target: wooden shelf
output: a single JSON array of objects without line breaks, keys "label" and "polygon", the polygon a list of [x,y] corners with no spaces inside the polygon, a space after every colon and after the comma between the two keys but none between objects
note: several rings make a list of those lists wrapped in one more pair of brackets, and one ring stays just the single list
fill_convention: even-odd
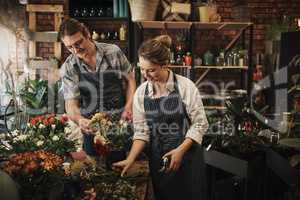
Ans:
[{"label": "wooden shelf", "polygon": [[228,109],[224,106],[204,106],[204,109],[209,110],[225,110]]},{"label": "wooden shelf", "polygon": [[128,40],[107,40],[103,39],[105,40],[98,39],[97,42],[104,43],[110,43],[123,45],[127,45],[128,44]]},{"label": "wooden shelf", "polygon": [[169,68],[184,68],[191,69],[191,66],[189,65],[170,65]]},{"label": "wooden shelf", "polygon": [[85,20],[100,21],[127,21],[128,19],[128,17],[120,17],[116,18],[112,17],[73,17],[79,20],[84,20],[85,22]]},{"label": "wooden shelf", "polygon": [[248,68],[248,66],[196,66],[193,68],[198,69],[217,69],[221,70],[226,69],[238,69],[247,70]]},{"label": "wooden shelf", "polygon": [[165,21],[139,21],[135,22],[142,28],[155,29],[189,29],[193,23],[191,22],[183,22]]},{"label": "wooden shelf", "polygon": [[210,94],[202,94],[201,97],[203,99],[210,99],[225,100],[231,98],[229,97],[231,96],[227,95],[214,94],[208,95]]},{"label": "wooden shelf", "polygon": [[[169,68],[184,68],[191,69],[191,66],[187,65],[169,65]],[[137,63],[138,65],[140,64],[138,63]]]},{"label": "wooden shelf", "polygon": [[247,28],[247,27],[252,25],[254,23],[247,22],[243,23],[239,22],[229,22],[211,23],[193,22],[195,29],[201,30],[208,29],[223,30],[227,30],[242,29]]},{"label": "wooden shelf", "polygon": [[238,22],[230,22],[210,23],[206,23],[187,21],[183,22],[165,21],[138,21],[136,22],[141,28],[148,29],[190,29],[193,25],[196,29],[200,30],[207,29],[224,30],[241,29],[245,28],[253,24],[249,22],[242,23]]},{"label": "wooden shelf", "polygon": [[41,32],[29,31],[29,39],[30,41],[43,42],[59,42],[58,37],[58,32],[56,31],[49,31]]}]

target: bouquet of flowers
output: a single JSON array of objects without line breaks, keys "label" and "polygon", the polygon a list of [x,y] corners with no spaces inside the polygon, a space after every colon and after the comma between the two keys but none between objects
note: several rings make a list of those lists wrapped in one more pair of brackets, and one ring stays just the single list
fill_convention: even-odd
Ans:
[{"label": "bouquet of flowers", "polygon": [[31,199],[37,200],[48,199],[50,195],[58,194],[53,190],[55,188],[62,188],[64,173],[62,169],[63,158],[57,155],[44,150],[39,150],[37,151],[21,153],[18,153],[12,156],[9,161],[4,164],[3,169],[6,172],[17,182],[20,187],[20,195],[22,199],[27,200]]},{"label": "bouquet of flowers", "polygon": [[98,113],[93,116],[91,120],[91,125],[96,131],[94,139],[95,144],[99,154],[102,155],[106,155],[111,151],[118,151],[127,149],[130,145],[132,133],[132,128],[130,124],[126,121],[122,120],[116,120],[116,117],[102,112],[103,113]]},{"label": "bouquet of flowers", "polygon": [[52,114],[50,115],[44,115],[35,117],[31,119],[26,128],[24,132],[16,130],[11,133],[4,133],[0,135],[0,151],[6,154],[6,156],[12,154],[38,150],[42,149],[62,156],[69,152],[76,150],[76,141],[72,141],[67,139],[69,134],[71,134],[71,130],[68,126],[68,119],[65,115],[59,116]]}]

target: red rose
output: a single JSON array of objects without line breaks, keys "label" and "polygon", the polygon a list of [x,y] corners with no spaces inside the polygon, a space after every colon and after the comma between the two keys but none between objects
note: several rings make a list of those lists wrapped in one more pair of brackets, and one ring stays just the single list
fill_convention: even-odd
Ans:
[{"label": "red rose", "polygon": [[48,120],[49,123],[51,124],[55,124],[55,118],[54,117],[50,117]]},{"label": "red rose", "polygon": [[45,119],[44,118],[43,123],[46,127],[47,125],[48,127],[49,123],[47,119]]},{"label": "red rose", "polygon": [[68,121],[68,117],[65,115],[63,115],[60,120],[62,124],[66,124],[64,123]]},{"label": "red rose", "polygon": [[41,122],[46,118],[43,116],[39,116],[38,119],[39,122]]},{"label": "red rose", "polygon": [[34,126],[38,123],[37,122],[36,118],[32,118],[30,121],[30,123],[33,127]]}]

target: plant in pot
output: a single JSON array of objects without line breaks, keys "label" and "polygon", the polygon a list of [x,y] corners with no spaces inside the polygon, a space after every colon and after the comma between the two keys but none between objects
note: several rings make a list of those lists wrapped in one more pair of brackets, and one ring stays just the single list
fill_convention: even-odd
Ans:
[{"label": "plant in pot", "polygon": [[288,16],[284,15],[282,20],[280,22],[276,21],[273,21],[272,24],[268,25],[265,34],[265,39],[266,37],[265,46],[265,50],[267,54],[271,54],[276,53],[276,46],[278,46],[281,38],[281,33],[296,30],[289,24],[291,24]]}]

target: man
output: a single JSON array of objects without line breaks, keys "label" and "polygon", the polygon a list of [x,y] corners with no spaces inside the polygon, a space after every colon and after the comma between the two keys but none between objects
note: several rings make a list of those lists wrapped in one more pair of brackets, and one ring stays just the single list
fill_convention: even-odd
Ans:
[{"label": "man", "polygon": [[[126,57],[116,45],[94,42],[91,38],[90,33],[85,25],[74,19],[71,18],[64,21],[60,28],[59,37],[66,47],[72,54],[67,58],[61,69],[62,84],[65,101],[66,111],[69,117],[78,124],[84,134],[84,148],[89,155],[95,153],[92,147],[93,139],[92,131],[90,127],[90,117],[97,112],[103,111],[120,114],[122,118],[131,119],[132,113],[132,101],[135,88],[135,82],[134,73],[131,66]],[[126,81],[126,87],[123,85]]]}]

